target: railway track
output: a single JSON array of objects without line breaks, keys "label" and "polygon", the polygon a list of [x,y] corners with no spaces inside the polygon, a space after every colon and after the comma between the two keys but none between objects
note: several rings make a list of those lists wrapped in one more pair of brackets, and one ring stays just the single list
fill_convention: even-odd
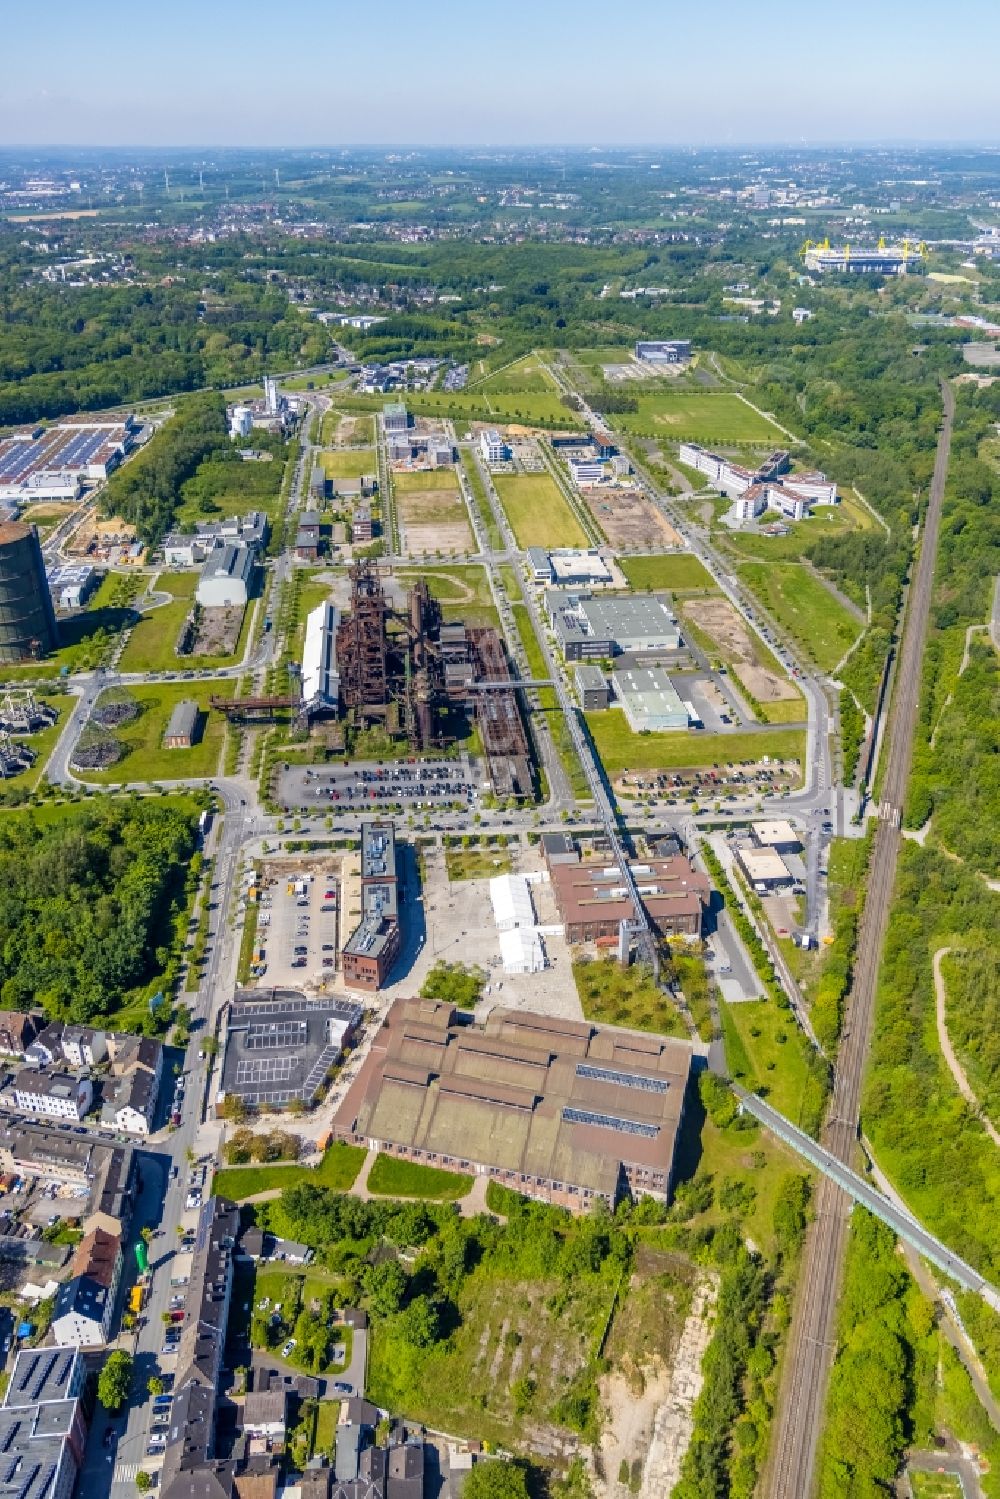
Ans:
[{"label": "railway track", "polygon": [[[829,1110],[822,1143],[846,1165],[852,1162],[858,1136],[861,1091],[872,1029],[878,972],[894,887],[903,808],[910,767],[954,413],[954,393],[946,383],[942,385],[944,419],[939,438],[919,556],[907,603],[888,727],[885,772],[851,988]],[[783,1382],[768,1493],[772,1499],[806,1499],[812,1490],[816,1454],[835,1339],[835,1321],[852,1203],[846,1192],[824,1177],[817,1193],[814,1219],[807,1236]]]}]

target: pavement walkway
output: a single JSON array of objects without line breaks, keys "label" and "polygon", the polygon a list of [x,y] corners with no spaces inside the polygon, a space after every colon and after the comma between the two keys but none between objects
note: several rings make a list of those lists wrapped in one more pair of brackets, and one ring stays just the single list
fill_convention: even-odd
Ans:
[{"label": "pavement walkway", "polygon": [[977,1114],[985,1130],[994,1144],[1000,1149],[1000,1134],[983,1112],[982,1106],[972,1088],[951,1044],[947,1029],[946,1006],[946,991],[941,968],[942,961],[953,950],[949,945],[937,949],[933,957],[933,970],[936,1006],[936,1019],[938,1039],[946,1063],[961,1094]]}]

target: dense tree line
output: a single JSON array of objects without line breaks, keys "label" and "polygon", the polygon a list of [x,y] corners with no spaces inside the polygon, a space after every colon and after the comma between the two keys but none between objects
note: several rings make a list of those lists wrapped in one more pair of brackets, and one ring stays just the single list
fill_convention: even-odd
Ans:
[{"label": "dense tree line", "polygon": [[837,1350],[830,1381],[826,1425],[820,1461],[820,1499],[862,1499],[896,1493],[895,1480],[911,1430],[909,1412],[913,1403],[915,1343],[930,1330],[930,1309],[921,1299],[909,1302],[910,1278],[896,1251],[896,1239],[889,1229],[861,1208],[855,1208],[838,1319]]},{"label": "dense tree line", "polygon": [[104,799],[54,822],[39,823],[29,816],[4,819],[0,832],[0,1004],[12,1009],[42,1008],[48,1016],[80,1022],[101,1019],[122,1005],[135,990],[161,976],[171,960],[171,922],[182,902],[186,872],[196,848],[194,824],[188,813],[152,800]]},{"label": "dense tree line", "polygon": [[143,541],[149,545],[157,543],[169,529],[182,497],[182,486],[195,475],[200,465],[209,457],[221,460],[234,456],[227,426],[225,401],[219,392],[202,392],[190,397],[160,429],[136,457],[113,474],[102,494],[102,508],[106,514],[120,516],[134,525]]},{"label": "dense tree line", "polygon": [[933,849],[906,841],[900,852],[895,902],[887,934],[878,989],[875,1031],[863,1102],[863,1124],[880,1164],[923,1222],[994,1282],[1000,1274],[1000,1252],[995,1231],[1000,1199],[993,1146],[973,1111],[961,1098],[939,1050],[935,1033],[932,958],[937,947],[954,943],[959,933],[962,946],[997,959],[997,897],[976,874]]}]

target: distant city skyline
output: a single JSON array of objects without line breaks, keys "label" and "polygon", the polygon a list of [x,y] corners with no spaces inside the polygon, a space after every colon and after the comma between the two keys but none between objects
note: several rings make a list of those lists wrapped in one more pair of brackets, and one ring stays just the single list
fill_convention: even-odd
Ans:
[{"label": "distant city skyline", "polygon": [[[947,19],[929,0],[889,1],[881,6],[845,0],[833,11],[782,0],[764,0],[753,12],[731,0],[680,6],[676,0],[638,0],[613,10],[592,0],[510,0],[500,13],[456,0],[385,1],[375,9],[311,0],[286,9],[263,0],[177,0],[168,8],[140,8],[121,0],[95,0],[89,7],[51,0],[41,9],[21,6],[5,18],[6,77],[0,101],[0,145],[215,146],[431,145],[713,145],[809,143],[984,142],[1000,133],[941,34]],[[976,59],[1000,52],[1000,7],[992,0],[968,0],[961,13],[962,34]]]}]

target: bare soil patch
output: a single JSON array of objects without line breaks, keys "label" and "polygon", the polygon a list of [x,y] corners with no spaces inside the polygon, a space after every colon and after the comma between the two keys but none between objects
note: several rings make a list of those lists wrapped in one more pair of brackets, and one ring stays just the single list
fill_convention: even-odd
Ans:
[{"label": "bare soil patch", "polygon": [[670,523],[646,498],[639,490],[588,487],[580,491],[592,515],[607,537],[610,544],[623,550],[665,547],[683,547],[686,543]]},{"label": "bare soil patch", "polygon": [[407,552],[427,554],[439,551],[449,554],[462,554],[474,550],[473,539],[461,493],[453,489],[440,489],[397,494],[397,508],[404,532],[405,545]]},{"label": "bare soil patch", "polygon": [[695,626],[711,639],[724,661],[736,669],[738,677],[759,703],[794,700],[799,696],[797,688],[779,671],[771,667],[764,658],[764,654],[741,616],[725,598],[687,599],[681,603],[681,611]]}]

